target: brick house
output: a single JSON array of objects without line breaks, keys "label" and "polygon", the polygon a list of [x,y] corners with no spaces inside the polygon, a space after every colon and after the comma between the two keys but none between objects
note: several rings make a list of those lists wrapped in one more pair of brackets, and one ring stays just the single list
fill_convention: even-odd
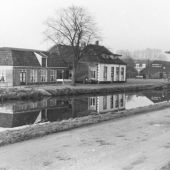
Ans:
[{"label": "brick house", "polygon": [[2,47],[4,48],[0,48],[0,86],[9,86],[26,85],[33,84],[50,83],[54,83],[58,80],[64,79],[62,78],[68,79],[68,67],[61,60],[57,60],[55,56],[44,51],[26,49],[14,48]]}]

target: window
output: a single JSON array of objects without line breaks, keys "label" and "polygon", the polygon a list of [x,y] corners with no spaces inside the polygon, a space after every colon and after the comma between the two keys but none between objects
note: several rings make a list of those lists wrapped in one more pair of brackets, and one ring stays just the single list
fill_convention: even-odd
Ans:
[{"label": "window", "polygon": [[136,68],[139,68],[139,64],[136,64]]},{"label": "window", "polygon": [[122,67],[121,70],[121,76],[123,80],[124,78],[124,67]]},{"label": "window", "polygon": [[95,97],[91,97],[90,100],[90,106],[95,106],[96,104],[96,98]]},{"label": "window", "polygon": [[111,67],[111,76],[113,82],[114,79],[114,67]]},{"label": "window", "polygon": [[20,82],[21,84],[25,84],[26,82],[26,70],[20,70]]},{"label": "window", "polygon": [[47,82],[47,70],[41,70],[41,82]]},{"label": "window", "polygon": [[116,98],[115,101],[115,108],[118,108],[119,104],[118,95],[116,95],[115,98]]},{"label": "window", "polygon": [[50,70],[50,81],[53,82],[55,81],[55,70]]},{"label": "window", "polygon": [[42,67],[46,67],[47,65],[47,58],[42,58]]},{"label": "window", "polygon": [[37,82],[37,70],[35,69],[31,69],[30,72],[30,82],[33,82],[31,83]]},{"label": "window", "polygon": [[96,78],[96,71],[91,71],[91,76],[92,78]]},{"label": "window", "polygon": [[104,79],[107,79],[107,66],[104,66],[104,73],[103,76],[104,74]]},{"label": "window", "polygon": [[122,97],[120,101],[120,106],[123,107],[124,105],[123,94]]},{"label": "window", "polygon": [[103,96],[103,110],[107,109],[107,96]]},{"label": "window", "polygon": [[65,70],[59,69],[57,71],[57,79],[63,79],[63,75],[64,71]]},{"label": "window", "polygon": [[116,67],[116,79],[119,80],[119,67]]},{"label": "window", "polygon": [[119,75],[119,67],[116,67],[116,75]]},{"label": "window", "polygon": [[112,110],[113,106],[113,95],[111,95],[110,98],[110,107]]},{"label": "window", "polygon": [[5,82],[6,80],[6,71],[4,69],[0,69],[0,82]]}]

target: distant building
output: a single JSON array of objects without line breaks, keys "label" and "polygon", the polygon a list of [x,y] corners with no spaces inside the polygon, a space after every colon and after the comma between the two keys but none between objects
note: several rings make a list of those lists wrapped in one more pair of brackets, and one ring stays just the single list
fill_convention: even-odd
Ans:
[{"label": "distant building", "polygon": [[142,70],[144,70],[147,66],[149,61],[147,60],[134,60],[135,66],[135,68],[138,74],[137,76],[144,76],[140,74]]},{"label": "distant building", "polygon": [[150,64],[143,70],[142,70],[140,74],[145,76],[146,77],[156,79],[167,78],[170,74],[170,62],[164,61],[154,60],[156,61],[150,62]]}]

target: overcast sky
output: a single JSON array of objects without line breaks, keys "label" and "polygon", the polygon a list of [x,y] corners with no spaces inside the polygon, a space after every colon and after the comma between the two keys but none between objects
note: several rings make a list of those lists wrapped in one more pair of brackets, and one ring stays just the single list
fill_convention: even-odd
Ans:
[{"label": "overcast sky", "polygon": [[131,50],[149,48],[158,48],[164,50],[170,50],[170,0],[1,0],[0,11],[0,46],[41,49],[45,50],[49,48],[50,44],[44,41],[44,37],[43,32],[45,29],[44,21],[49,17],[55,15],[55,10],[72,5],[78,5],[87,8],[96,21],[98,27],[101,31],[101,35],[103,38],[101,44],[111,48],[113,51],[121,49],[127,49]]}]

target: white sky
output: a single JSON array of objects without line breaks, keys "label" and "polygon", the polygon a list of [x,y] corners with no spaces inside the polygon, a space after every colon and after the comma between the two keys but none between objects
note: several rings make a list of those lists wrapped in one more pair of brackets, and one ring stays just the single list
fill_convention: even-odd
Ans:
[{"label": "white sky", "polygon": [[170,50],[170,0],[1,0],[0,11],[0,19],[1,23],[0,30],[0,46],[5,46],[27,48],[41,49],[45,50],[49,48],[50,44],[44,41],[44,37],[43,32],[45,29],[44,21],[49,17],[55,15],[55,10],[72,5],[77,5],[85,7],[92,15],[95,19],[101,32],[103,39],[102,44],[112,49],[113,51],[121,49],[127,49],[131,50],[149,48],[158,48],[164,50]]}]

